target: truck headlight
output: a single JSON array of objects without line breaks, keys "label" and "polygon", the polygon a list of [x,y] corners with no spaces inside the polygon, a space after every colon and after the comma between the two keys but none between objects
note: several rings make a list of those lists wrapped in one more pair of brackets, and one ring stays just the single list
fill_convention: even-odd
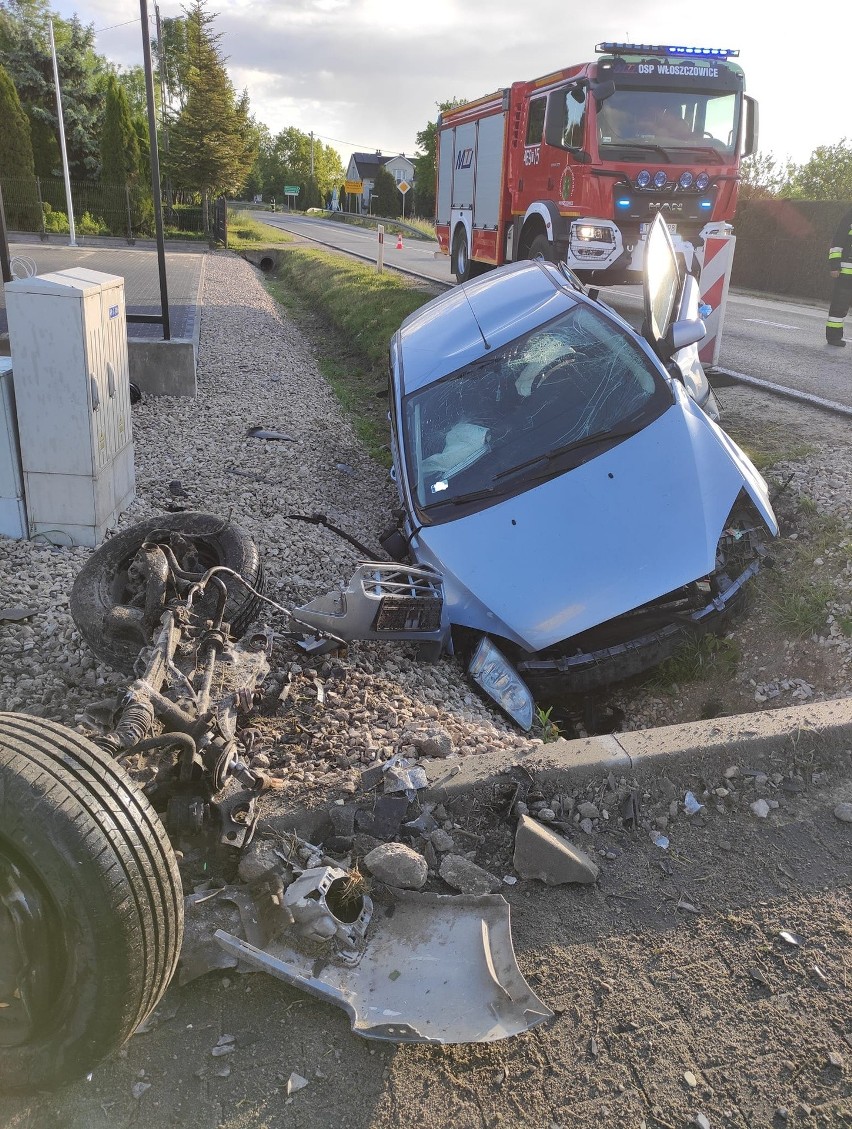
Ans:
[{"label": "truck headlight", "polygon": [[573,233],[576,239],[584,241],[591,241],[612,243],[614,240],[611,228],[588,224],[579,224],[574,226]]},{"label": "truck headlight", "polygon": [[468,674],[523,730],[531,730],[535,709],[532,694],[517,672],[487,636],[483,636],[476,648],[468,668]]}]

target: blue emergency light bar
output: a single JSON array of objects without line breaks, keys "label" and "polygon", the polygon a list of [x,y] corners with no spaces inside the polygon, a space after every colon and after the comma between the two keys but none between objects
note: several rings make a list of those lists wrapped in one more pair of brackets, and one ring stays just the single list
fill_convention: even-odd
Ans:
[{"label": "blue emergency light bar", "polygon": [[664,56],[677,55],[682,56],[716,58],[720,59],[735,58],[739,56],[739,49],[725,49],[679,46],[670,46],[606,42],[596,45],[595,51],[616,54],[633,53],[638,54]]}]

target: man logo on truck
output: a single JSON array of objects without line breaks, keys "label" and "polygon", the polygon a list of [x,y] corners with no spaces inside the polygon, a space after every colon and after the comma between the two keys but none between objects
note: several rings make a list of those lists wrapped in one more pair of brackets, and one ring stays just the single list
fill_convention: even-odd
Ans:
[{"label": "man logo on truck", "polygon": [[473,155],[474,151],[472,147],[463,149],[459,153],[456,162],[456,169],[458,170],[471,168],[473,161]]}]

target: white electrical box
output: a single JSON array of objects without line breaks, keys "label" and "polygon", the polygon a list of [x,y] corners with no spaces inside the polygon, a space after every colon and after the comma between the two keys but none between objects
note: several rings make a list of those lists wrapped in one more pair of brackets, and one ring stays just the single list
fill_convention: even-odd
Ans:
[{"label": "white electrical box", "polygon": [[23,482],[17,428],[11,357],[0,357],[0,535],[17,539],[27,538],[27,528]]},{"label": "white electrical box", "polygon": [[73,544],[97,546],[135,495],[124,284],[123,277],[78,268],[7,282],[5,292],[18,427],[29,535],[63,533]]}]

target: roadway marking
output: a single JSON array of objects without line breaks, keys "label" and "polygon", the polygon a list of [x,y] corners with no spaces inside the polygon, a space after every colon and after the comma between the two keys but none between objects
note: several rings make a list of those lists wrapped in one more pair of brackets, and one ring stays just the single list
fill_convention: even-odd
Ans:
[{"label": "roadway marking", "polygon": [[743,321],[750,322],[778,328],[794,330],[800,327],[782,323],[778,323],[762,319],[752,318],[744,318]]}]

